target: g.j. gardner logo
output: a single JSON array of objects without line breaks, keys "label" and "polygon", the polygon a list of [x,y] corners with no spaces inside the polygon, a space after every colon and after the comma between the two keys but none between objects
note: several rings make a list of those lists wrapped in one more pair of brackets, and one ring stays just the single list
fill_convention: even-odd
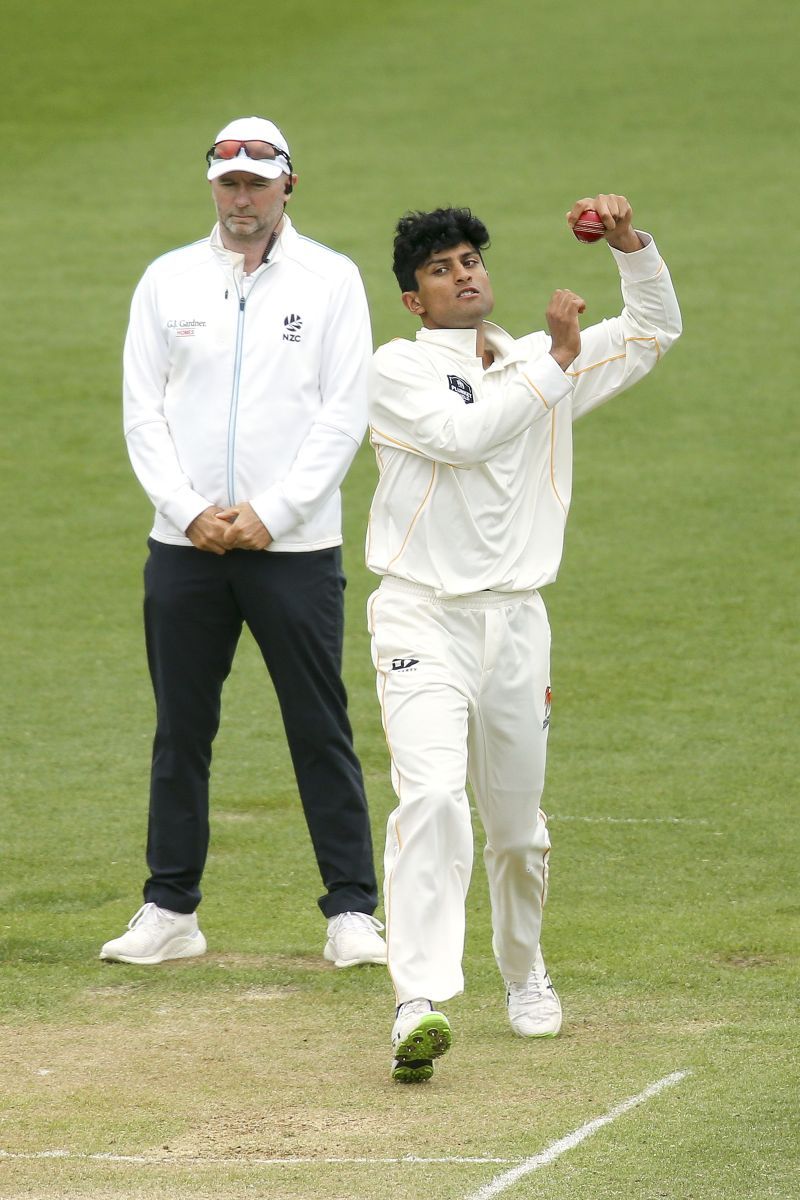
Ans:
[{"label": "g.j. gardner logo", "polygon": [[285,327],[285,331],[283,335],[283,340],[294,342],[298,342],[301,340],[300,333],[302,326],[302,319],[298,314],[291,313],[284,318],[283,323]]}]

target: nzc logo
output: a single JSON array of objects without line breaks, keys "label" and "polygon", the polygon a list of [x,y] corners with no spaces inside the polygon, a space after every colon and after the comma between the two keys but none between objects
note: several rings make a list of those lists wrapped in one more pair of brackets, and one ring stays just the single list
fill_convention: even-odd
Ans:
[{"label": "nzc logo", "polygon": [[302,318],[298,315],[291,313],[285,317],[283,323],[286,330],[283,335],[283,340],[294,342],[301,342],[300,331],[302,327]]}]

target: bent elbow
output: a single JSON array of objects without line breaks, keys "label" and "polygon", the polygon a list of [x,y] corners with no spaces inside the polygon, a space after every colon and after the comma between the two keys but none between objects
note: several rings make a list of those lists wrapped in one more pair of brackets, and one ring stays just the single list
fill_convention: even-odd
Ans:
[{"label": "bent elbow", "polygon": [[676,302],[664,315],[665,317],[658,332],[657,339],[661,353],[665,353],[681,336],[683,329],[683,324],[680,310]]},{"label": "bent elbow", "polygon": [[662,342],[662,349],[665,353],[681,336],[683,331],[683,323],[679,311],[674,320],[670,325]]}]

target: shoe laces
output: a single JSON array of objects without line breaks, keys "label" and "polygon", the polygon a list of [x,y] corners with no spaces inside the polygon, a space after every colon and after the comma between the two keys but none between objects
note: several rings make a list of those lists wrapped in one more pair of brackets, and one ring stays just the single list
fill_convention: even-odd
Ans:
[{"label": "shoe laces", "polygon": [[411,1015],[422,1015],[433,1011],[433,1005],[430,1000],[422,998],[416,998],[398,1005],[396,1012],[396,1017]]},{"label": "shoe laces", "polygon": [[135,913],[128,924],[128,929],[132,929],[139,925],[152,925],[156,926],[173,919],[154,902],[147,902]]},{"label": "shoe laces", "polygon": [[368,929],[376,932],[383,929],[383,925],[377,918],[362,912],[349,911],[340,914],[330,919],[328,927],[328,933],[330,937],[334,937],[344,930]]},{"label": "shoe laces", "polygon": [[525,982],[507,982],[508,997],[522,1002],[539,1000],[546,996],[549,991],[554,991],[546,971],[542,975],[534,966]]}]

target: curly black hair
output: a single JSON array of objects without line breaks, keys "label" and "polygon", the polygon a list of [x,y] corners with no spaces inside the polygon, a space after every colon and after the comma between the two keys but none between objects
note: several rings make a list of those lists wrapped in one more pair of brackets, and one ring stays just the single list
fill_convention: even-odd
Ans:
[{"label": "curly black hair", "polygon": [[466,243],[474,247],[479,253],[490,245],[489,234],[485,225],[467,208],[455,208],[449,207],[427,212],[408,212],[398,222],[394,245],[393,270],[402,292],[417,290],[416,270],[436,252]]}]

